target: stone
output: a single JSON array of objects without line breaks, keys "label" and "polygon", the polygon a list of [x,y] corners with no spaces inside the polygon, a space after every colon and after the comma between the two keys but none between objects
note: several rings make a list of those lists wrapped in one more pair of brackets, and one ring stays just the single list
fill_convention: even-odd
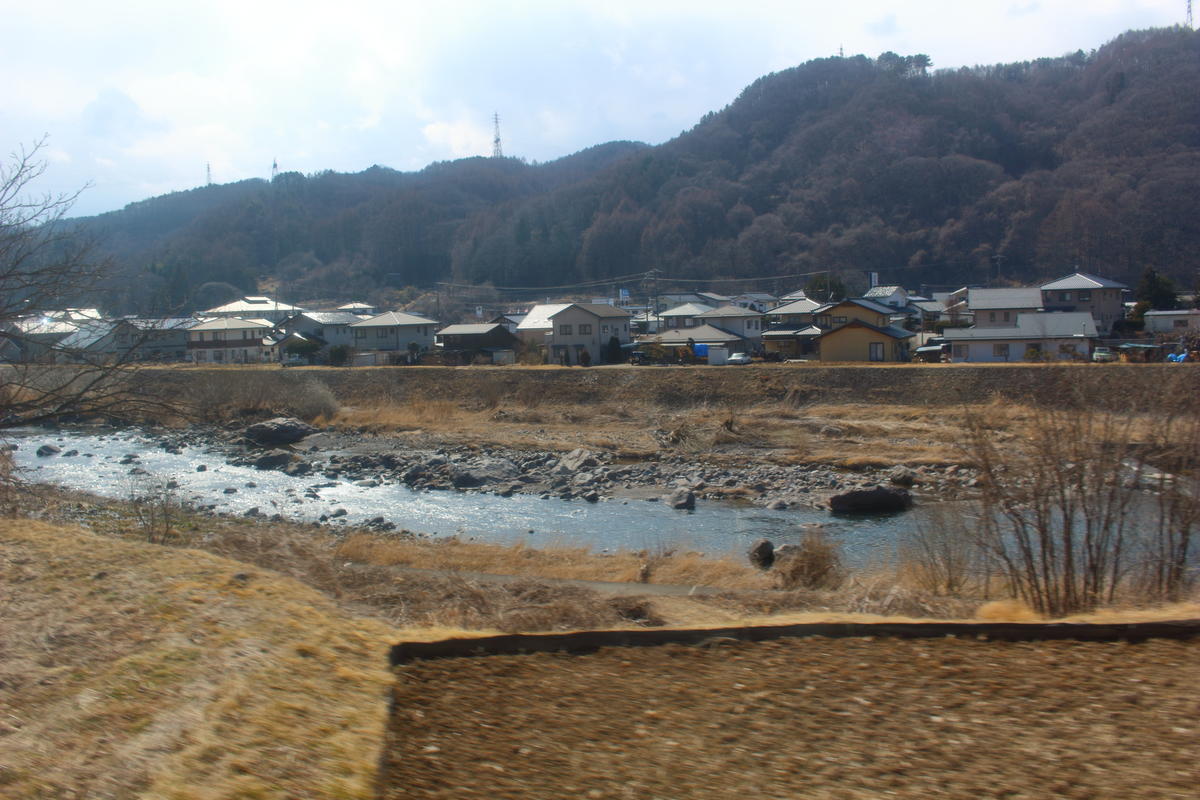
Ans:
[{"label": "stone", "polygon": [[346,516],[348,512],[345,508],[338,507],[330,514],[330,518],[338,518]]},{"label": "stone", "polygon": [[226,487],[223,491],[224,494],[234,494],[239,490],[235,487]]},{"label": "stone", "polygon": [[276,449],[270,451],[255,458],[252,463],[255,468],[259,470],[266,470],[279,469],[285,467],[293,460],[293,454],[285,450]]},{"label": "stone", "polygon": [[208,469],[206,465],[202,464],[196,466],[195,471],[198,472],[204,472]]},{"label": "stone", "polygon": [[311,472],[312,468],[308,462],[302,461],[289,462],[283,469],[283,472],[290,476],[302,476]]},{"label": "stone", "polygon": [[913,502],[910,493],[906,490],[877,486],[870,489],[854,490],[830,497],[829,504],[833,513],[884,513],[902,511],[911,508]]},{"label": "stone", "polygon": [[674,509],[693,510],[695,507],[695,494],[686,488],[678,488],[671,492],[662,496],[661,500],[665,504]]},{"label": "stone", "polygon": [[149,474],[149,472],[142,467],[135,467],[130,470],[128,474],[140,476]]},{"label": "stone", "polygon": [[561,458],[555,471],[561,473],[572,473],[599,466],[600,462],[591,451],[578,447]]},{"label": "stone", "polygon": [[41,446],[37,449],[36,454],[39,457],[46,457],[60,453],[61,449],[54,445],[50,444],[46,444]]},{"label": "stone", "polygon": [[755,541],[750,547],[747,554],[751,564],[757,568],[765,570],[770,568],[775,563],[775,549],[773,543],[769,540],[763,538]]},{"label": "stone", "polygon": [[301,440],[308,436],[318,432],[316,428],[298,419],[290,417],[279,417],[249,426],[243,433],[245,437],[262,446],[271,446],[292,444]]},{"label": "stone", "polygon": [[788,502],[780,498],[777,498],[768,503],[766,507],[770,510],[783,510],[788,508],[789,506]]},{"label": "stone", "polygon": [[916,472],[909,468],[904,466],[897,466],[889,470],[887,474],[890,482],[895,485],[907,488],[912,487],[918,480],[918,476]]}]

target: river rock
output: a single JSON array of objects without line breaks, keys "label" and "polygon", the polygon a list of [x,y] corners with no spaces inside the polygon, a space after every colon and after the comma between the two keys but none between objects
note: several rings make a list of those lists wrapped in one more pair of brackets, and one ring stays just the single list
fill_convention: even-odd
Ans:
[{"label": "river rock", "polygon": [[506,459],[484,459],[475,464],[455,467],[451,471],[451,481],[456,488],[470,488],[498,482],[510,481],[516,478],[519,473],[519,469],[513,462]]},{"label": "river rock", "polygon": [[561,458],[554,472],[561,474],[572,473],[598,466],[600,462],[591,451],[583,448],[577,448]]},{"label": "river rock", "polygon": [[308,462],[302,461],[289,462],[283,469],[283,472],[290,476],[302,476],[311,472],[312,468]]},{"label": "river rock", "polygon": [[60,453],[61,449],[53,444],[46,444],[41,446],[37,449],[36,454],[39,457],[46,457]]},{"label": "river rock", "polygon": [[676,509],[693,510],[695,507],[695,494],[686,488],[679,488],[661,497],[662,502],[671,508]]},{"label": "river rock", "polygon": [[887,474],[890,482],[895,485],[908,488],[913,486],[918,481],[918,475],[913,469],[900,465],[889,470]]},{"label": "river rock", "polygon": [[317,432],[316,428],[298,419],[289,417],[278,417],[249,426],[243,433],[245,437],[262,446],[270,446],[291,444]]},{"label": "river rock", "polygon": [[252,463],[255,468],[261,470],[266,470],[279,469],[286,466],[291,462],[293,455],[286,450],[276,449],[268,452],[255,458]]},{"label": "river rock", "polygon": [[855,490],[832,496],[829,500],[831,510],[835,513],[882,513],[908,510],[912,505],[912,498],[909,492],[903,489],[896,489],[880,486],[869,489]]},{"label": "river rock", "polygon": [[751,545],[747,553],[750,563],[757,568],[765,570],[770,568],[774,564],[775,558],[775,549],[773,543],[764,538],[756,541]]},{"label": "river rock", "polygon": [[204,464],[198,464],[195,469],[196,472],[205,472],[209,468]]}]

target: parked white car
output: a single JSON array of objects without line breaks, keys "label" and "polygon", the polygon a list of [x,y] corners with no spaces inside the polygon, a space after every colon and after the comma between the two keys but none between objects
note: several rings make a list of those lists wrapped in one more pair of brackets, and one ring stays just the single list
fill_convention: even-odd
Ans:
[{"label": "parked white car", "polygon": [[751,363],[751,358],[749,354],[742,352],[734,353],[729,356],[726,363],[731,364],[743,365]]}]

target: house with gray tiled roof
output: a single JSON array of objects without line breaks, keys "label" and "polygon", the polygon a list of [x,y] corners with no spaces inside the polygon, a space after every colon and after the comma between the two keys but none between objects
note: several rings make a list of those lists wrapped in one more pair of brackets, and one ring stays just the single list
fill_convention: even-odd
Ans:
[{"label": "house with gray tiled roof", "polygon": [[1124,318],[1124,310],[1122,294],[1128,287],[1122,283],[1087,273],[1077,272],[1038,287],[1042,295],[1042,306],[1046,311],[1087,312],[1091,314],[1101,335],[1109,335],[1114,323]]}]

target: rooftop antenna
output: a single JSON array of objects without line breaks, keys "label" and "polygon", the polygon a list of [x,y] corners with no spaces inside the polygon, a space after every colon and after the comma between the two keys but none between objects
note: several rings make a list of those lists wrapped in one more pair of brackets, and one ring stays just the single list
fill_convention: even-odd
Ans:
[{"label": "rooftop antenna", "polygon": [[271,178],[273,183],[279,172],[277,158],[273,160],[271,171]]},{"label": "rooftop antenna", "polygon": [[212,182],[211,162],[206,162],[206,185],[211,186],[213,181]]},{"label": "rooftop antenna", "polygon": [[492,157],[498,159],[503,157],[500,134],[499,119],[498,113],[494,113],[494,133]]}]

